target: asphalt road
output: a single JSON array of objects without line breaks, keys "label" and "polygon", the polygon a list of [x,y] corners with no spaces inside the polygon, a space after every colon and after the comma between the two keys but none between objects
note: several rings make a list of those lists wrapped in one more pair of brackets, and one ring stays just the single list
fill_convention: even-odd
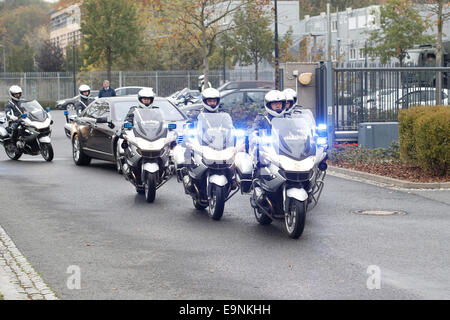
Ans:
[{"label": "asphalt road", "polygon": [[[281,221],[266,227],[257,224],[247,196],[238,195],[228,203],[222,221],[212,221],[206,213],[194,210],[191,200],[184,194],[182,186],[174,179],[158,190],[155,204],[148,204],[123,177],[116,173],[112,164],[96,161],[89,167],[75,167],[71,157],[71,145],[63,133],[63,113],[54,111],[53,141],[55,152],[55,162],[47,163],[40,157],[24,157],[18,162],[8,161],[2,147],[0,153],[0,224],[35,268],[61,299],[443,299],[450,299],[450,257],[448,247],[450,240],[450,191],[420,191],[414,192],[386,189],[371,185],[328,176],[320,204],[308,214],[304,235],[298,241],[288,238]],[[362,209],[405,210],[408,215],[383,217],[354,215],[350,211]],[[68,266],[79,266],[81,271],[81,290],[68,290]],[[372,290],[367,288],[368,266],[378,266],[381,273],[381,288]]]}]

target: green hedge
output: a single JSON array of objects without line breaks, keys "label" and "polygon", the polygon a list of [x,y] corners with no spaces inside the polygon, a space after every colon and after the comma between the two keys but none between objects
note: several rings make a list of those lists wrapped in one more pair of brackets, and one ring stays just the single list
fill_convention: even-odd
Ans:
[{"label": "green hedge", "polygon": [[399,133],[400,153],[402,161],[407,162],[417,162],[423,169],[440,176],[448,174],[450,162],[450,108],[445,106],[440,106],[436,107],[416,107],[406,110],[401,110],[399,116]]}]

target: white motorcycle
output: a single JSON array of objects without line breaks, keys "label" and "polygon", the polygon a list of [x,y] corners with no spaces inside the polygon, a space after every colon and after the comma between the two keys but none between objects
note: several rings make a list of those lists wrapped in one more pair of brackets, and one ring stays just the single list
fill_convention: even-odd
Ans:
[{"label": "white motorcycle", "polygon": [[44,110],[40,104],[35,99],[34,101],[21,103],[21,106],[25,111],[19,119],[18,136],[16,143],[12,143],[11,136],[12,133],[9,127],[0,127],[0,143],[3,144],[6,153],[9,158],[13,160],[19,160],[23,154],[31,155],[35,156],[40,154],[45,160],[49,162],[53,160],[54,154],[53,148],[51,142],[51,126],[53,123],[52,117],[49,113],[50,109]]},{"label": "white motorcycle", "polygon": [[323,190],[327,167],[327,141],[323,132],[327,129],[321,126],[312,130],[304,117],[276,118],[272,120],[272,132],[262,132],[252,137],[251,159],[253,164],[248,161],[242,161],[237,164],[237,170],[241,184],[251,182],[251,186],[246,188],[251,195],[250,203],[254,209],[256,220],[263,225],[267,225],[278,219],[284,219],[287,231],[290,237],[296,239],[300,237],[304,230],[307,211],[316,205]]}]

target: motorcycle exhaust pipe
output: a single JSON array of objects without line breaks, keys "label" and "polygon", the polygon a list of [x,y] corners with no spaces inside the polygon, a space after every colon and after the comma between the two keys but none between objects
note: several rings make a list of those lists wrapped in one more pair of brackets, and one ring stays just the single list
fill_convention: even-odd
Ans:
[{"label": "motorcycle exhaust pipe", "polygon": [[328,166],[326,162],[321,162],[318,166],[319,170],[325,172],[328,168]]}]

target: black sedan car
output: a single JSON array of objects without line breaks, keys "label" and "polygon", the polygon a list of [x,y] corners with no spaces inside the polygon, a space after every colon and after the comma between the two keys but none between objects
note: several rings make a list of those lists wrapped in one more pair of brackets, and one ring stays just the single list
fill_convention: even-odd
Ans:
[{"label": "black sedan car", "polygon": [[[117,163],[118,137],[116,133],[120,130],[124,119],[132,106],[137,106],[137,96],[128,96],[124,97],[119,97],[101,98],[91,103],[83,112],[80,116],[74,119],[71,129],[71,136],[73,155],[73,159],[76,165],[89,165],[92,159],[99,159],[118,164]],[[163,119],[169,123],[175,123],[181,130],[187,119],[185,115],[175,106],[165,98],[156,98],[153,105],[159,107],[163,114]]]}]

